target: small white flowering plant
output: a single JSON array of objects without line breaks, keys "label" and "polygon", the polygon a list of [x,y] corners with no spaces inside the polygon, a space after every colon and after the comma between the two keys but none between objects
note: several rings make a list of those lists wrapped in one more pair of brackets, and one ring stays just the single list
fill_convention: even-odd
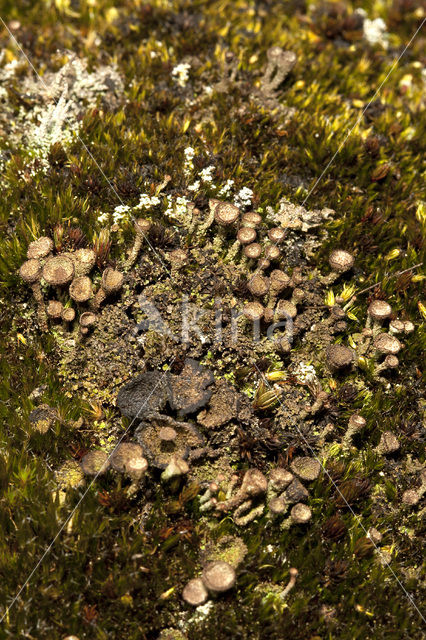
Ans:
[{"label": "small white flowering plant", "polygon": [[214,174],[217,168],[212,164],[202,169],[194,175],[194,168],[193,159],[195,155],[195,150],[191,147],[186,147],[184,151],[184,163],[183,167],[185,176],[195,178],[195,180],[187,186],[187,191],[194,195],[204,190],[210,192],[219,198],[231,199],[235,205],[241,208],[246,208],[252,205],[254,193],[249,187],[243,187],[236,193],[234,193],[234,179],[228,178],[224,184],[216,184],[214,180]]},{"label": "small white flowering plant", "polygon": [[171,74],[173,79],[180,87],[184,88],[188,82],[189,76],[189,71],[192,66],[188,63],[180,63],[173,68]]},{"label": "small white flowering plant", "polygon": [[216,166],[211,163],[196,172],[194,165],[195,149],[191,146],[187,146],[183,151],[183,174],[188,184],[181,193],[160,195],[161,186],[153,196],[144,192],[139,195],[139,200],[135,205],[121,204],[116,206],[111,213],[101,212],[97,220],[102,224],[109,224],[124,225],[130,222],[132,218],[137,218],[140,211],[149,216],[153,214],[155,209],[162,210],[162,215],[172,223],[184,227],[191,227],[192,211],[194,207],[194,200],[200,193],[215,198],[229,200],[242,209],[246,209],[252,206],[254,194],[252,189],[246,186],[237,191],[234,187],[235,183],[233,179],[229,178],[223,183],[215,180]]}]

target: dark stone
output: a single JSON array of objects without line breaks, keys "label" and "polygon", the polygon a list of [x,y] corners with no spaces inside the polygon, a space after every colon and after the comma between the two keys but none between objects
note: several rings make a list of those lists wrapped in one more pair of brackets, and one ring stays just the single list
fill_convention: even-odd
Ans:
[{"label": "dark stone", "polygon": [[206,388],[214,384],[214,377],[212,372],[208,369],[202,366],[195,360],[187,358],[185,361],[183,370],[179,376],[170,375],[170,384],[171,392],[169,404],[173,410],[177,411],[179,416],[184,416],[195,412],[205,406],[210,399],[213,390]]},{"label": "dark stone", "polygon": [[199,364],[196,360],[186,358],[182,372],[178,375],[174,375],[169,372],[155,371],[144,373],[122,387],[118,392],[116,404],[123,416],[132,419],[144,420],[153,413],[163,413],[167,403],[173,411],[177,411],[179,417],[196,412],[207,404],[212,394],[212,389],[208,389],[214,382],[213,372]]},{"label": "dark stone", "polygon": [[197,419],[200,424],[207,429],[213,429],[223,425],[237,417],[239,406],[239,394],[224,380],[220,380],[217,384],[210,401],[208,409],[199,413]]},{"label": "dark stone", "polygon": [[128,418],[142,420],[150,414],[163,411],[171,394],[170,387],[170,373],[154,371],[142,374],[120,389],[117,396],[116,404],[122,415]]}]

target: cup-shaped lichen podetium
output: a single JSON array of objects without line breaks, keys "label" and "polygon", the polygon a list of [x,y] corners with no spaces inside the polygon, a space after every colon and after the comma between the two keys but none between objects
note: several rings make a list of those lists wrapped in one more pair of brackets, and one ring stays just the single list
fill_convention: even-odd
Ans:
[{"label": "cup-shaped lichen podetium", "polygon": [[394,336],[389,333],[381,333],[376,336],[373,345],[378,353],[386,355],[397,355],[403,347],[402,343]]},{"label": "cup-shaped lichen podetium", "polygon": [[380,328],[386,320],[390,319],[392,315],[392,308],[386,301],[382,300],[375,300],[370,303],[367,312],[367,318],[365,328],[370,328],[373,321],[373,335],[377,334]]},{"label": "cup-shaped lichen podetium", "polygon": [[290,284],[290,277],[280,269],[276,269],[271,272],[269,282],[270,282],[268,304],[268,308],[273,308],[279,295],[284,291],[289,288]]},{"label": "cup-shaped lichen podetium", "polygon": [[110,460],[112,468],[117,471],[128,474],[134,481],[140,480],[143,478],[148,467],[148,463],[146,459],[143,455],[143,451],[141,446],[137,444],[129,442],[125,442],[118,445],[112,454]]},{"label": "cup-shaped lichen podetium", "polygon": [[137,259],[142,246],[143,240],[146,239],[146,235],[151,227],[151,221],[147,219],[143,218],[139,218],[134,221],[136,235],[135,239],[134,244],[129,254],[128,258],[124,264],[124,269],[128,269],[131,268]]},{"label": "cup-shaped lichen podetium", "polygon": [[233,227],[237,221],[240,215],[240,210],[234,204],[227,202],[218,202],[214,209],[214,219],[219,228],[213,242],[213,246],[216,251],[221,249],[229,229]]},{"label": "cup-shaped lichen podetium", "polygon": [[348,252],[342,249],[337,249],[332,251],[329,257],[329,263],[332,270],[330,274],[323,279],[323,284],[331,284],[342,274],[347,272],[351,270],[354,264],[354,256]]},{"label": "cup-shaped lichen podetium", "polygon": [[268,278],[258,274],[254,274],[248,282],[248,288],[252,295],[258,298],[263,298],[268,293],[270,284]]},{"label": "cup-shaped lichen podetium", "polygon": [[243,256],[240,263],[241,267],[248,267],[252,266],[253,262],[259,259],[262,253],[262,246],[257,242],[255,242],[244,246],[243,251]]},{"label": "cup-shaped lichen podetium", "polygon": [[225,561],[215,561],[208,564],[204,569],[202,573],[201,579],[204,585],[211,594],[218,594],[227,591],[235,586],[236,576],[235,569]]},{"label": "cup-shaped lichen podetium", "polygon": [[352,364],[354,359],[354,354],[352,350],[347,347],[343,345],[337,344],[332,344],[327,348],[326,353],[327,363],[331,371],[342,371],[349,368]]},{"label": "cup-shaped lichen podetium", "polygon": [[226,259],[227,262],[231,262],[237,254],[240,248],[254,243],[257,237],[257,233],[255,229],[251,227],[241,226],[237,233],[237,238],[229,250]]},{"label": "cup-shaped lichen podetium", "polygon": [[195,450],[201,450],[205,445],[205,439],[192,423],[177,421],[169,416],[155,413],[150,415],[149,420],[141,422],[135,433],[137,439],[142,447],[144,454],[153,466],[164,470],[173,459],[177,460],[181,459],[186,460],[191,452]]},{"label": "cup-shaped lichen podetium", "polygon": [[43,267],[42,276],[46,283],[54,287],[61,287],[70,283],[74,277],[75,269],[73,261],[69,257],[61,255],[48,257]]},{"label": "cup-shaped lichen podetium", "polygon": [[85,336],[89,334],[90,330],[93,328],[97,321],[97,317],[95,313],[88,311],[81,314],[79,321],[80,328],[80,332],[81,336]]},{"label": "cup-shaped lichen podetium", "polygon": [[110,295],[119,291],[123,285],[124,277],[122,273],[109,267],[104,270],[102,277],[101,285],[93,301],[93,307],[95,310],[99,308],[103,301]]},{"label": "cup-shaped lichen podetium", "polygon": [[271,228],[268,232],[268,237],[272,244],[275,245],[281,244],[284,240],[287,234],[287,231],[282,227],[273,227],[275,228]]},{"label": "cup-shaped lichen podetium", "polygon": [[253,211],[248,211],[243,214],[241,218],[241,223],[242,227],[247,228],[258,229],[262,223],[262,219],[261,215]]},{"label": "cup-shaped lichen podetium", "polygon": [[188,582],[183,590],[182,595],[183,600],[188,604],[197,607],[204,604],[208,598],[208,592],[201,578],[194,578]]},{"label": "cup-shaped lichen podetium", "polygon": [[263,93],[270,94],[274,92],[284,80],[291,71],[295,65],[297,60],[297,56],[293,51],[285,50],[278,46],[273,46],[267,50],[267,60],[268,60],[264,74],[261,81],[261,89]]},{"label": "cup-shaped lichen podetium", "polygon": [[42,292],[41,293],[40,281],[42,274],[42,268],[40,263],[36,258],[31,258],[23,263],[20,268],[19,273],[23,280],[30,285],[35,300],[37,305],[37,314],[40,327],[42,331],[47,331],[48,327],[47,317]]},{"label": "cup-shaped lichen podetium", "polygon": [[67,307],[63,309],[62,316],[61,316],[63,321],[64,327],[68,329],[75,318],[75,310],[71,307]]},{"label": "cup-shaped lichen podetium", "polygon": [[253,335],[255,339],[258,339],[260,335],[260,323],[263,316],[265,310],[262,304],[258,302],[254,301],[246,304],[243,309],[241,318],[240,323],[243,330],[250,326],[254,327],[253,328]]},{"label": "cup-shaped lichen podetium", "polygon": [[64,309],[62,303],[59,301],[54,300],[50,300],[48,303],[47,308],[47,316],[51,319],[56,321],[61,320],[62,316],[63,310]]},{"label": "cup-shaped lichen podetium", "polygon": [[85,276],[89,274],[95,266],[96,260],[96,254],[94,250],[89,248],[81,248],[76,251],[73,255],[74,262],[75,266],[75,277]]},{"label": "cup-shaped lichen podetium", "polygon": [[74,278],[70,285],[69,290],[70,297],[79,305],[83,304],[87,302],[91,299],[93,295],[92,282],[88,276],[79,276],[81,277]]},{"label": "cup-shaped lichen podetium", "polygon": [[27,252],[27,259],[41,259],[46,257],[50,254],[53,249],[53,242],[51,238],[43,236],[39,238],[29,244]]}]

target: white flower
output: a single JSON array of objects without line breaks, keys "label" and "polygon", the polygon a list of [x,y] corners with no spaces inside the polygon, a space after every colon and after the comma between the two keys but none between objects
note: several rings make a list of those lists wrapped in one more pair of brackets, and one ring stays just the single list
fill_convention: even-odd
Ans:
[{"label": "white flower", "polygon": [[181,63],[173,68],[172,72],[172,76],[179,86],[184,88],[189,78],[189,70],[192,66],[188,63]]},{"label": "white flower", "polygon": [[108,212],[101,212],[98,217],[97,219],[99,223],[103,224],[107,223],[110,215]]},{"label": "white flower", "polygon": [[160,198],[156,196],[150,196],[144,193],[140,195],[140,199],[138,204],[133,208],[137,209],[148,208],[156,206],[160,204]]},{"label": "white flower", "polygon": [[355,11],[355,13],[365,18],[367,16],[367,12],[362,8],[357,8]]},{"label": "white flower", "polygon": [[206,615],[207,615],[214,605],[213,606],[213,602],[210,601],[205,604],[206,605],[201,605],[198,607],[197,608],[197,613],[201,615],[201,616]]},{"label": "white flower", "polygon": [[200,187],[200,181],[198,180],[186,188],[190,191],[198,191],[198,190]]},{"label": "white flower", "polygon": [[212,174],[215,169],[216,168],[212,165],[209,166],[200,171],[198,175],[202,182],[204,182],[211,183],[213,179],[211,174]]},{"label": "white flower", "polygon": [[234,198],[234,205],[242,207],[246,207],[251,205],[253,196],[253,191],[247,187],[243,187]]},{"label": "white flower", "polygon": [[192,161],[195,154],[195,150],[191,147],[187,147],[184,151],[184,158],[185,156],[184,165],[184,171],[185,175],[189,175],[191,172],[193,168],[193,163]]},{"label": "white flower", "polygon": [[413,84],[413,76],[410,74],[406,74],[400,79],[399,84],[400,88],[407,91],[411,89]]},{"label": "white flower", "polygon": [[182,196],[178,196],[174,201],[172,196],[166,196],[168,206],[164,214],[164,215],[172,218],[181,223],[185,221],[188,212],[188,208],[187,206],[189,201],[186,197]]},{"label": "white flower", "polygon": [[297,377],[302,382],[312,382],[317,378],[315,369],[312,365],[308,365],[302,362],[300,362],[295,369],[294,372]]},{"label": "white flower", "polygon": [[120,205],[116,206],[112,214],[112,216],[114,223],[117,223],[127,217],[126,214],[128,214],[131,210],[130,206],[126,205]]},{"label": "white flower", "polygon": [[218,195],[224,196],[226,197],[230,195],[231,191],[231,189],[234,183],[234,179],[228,179],[226,183],[222,186],[218,192]]},{"label": "white flower", "polygon": [[169,215],[173,210],[173,201],[172,196],[168,195],[166,195],[166,201],[168,206],[167,207],[165,211],[165,215]]},{"label": "white flower", "polygon": [[14,75],[18,65],[18,59],[14,59],[8,63],[3,67],[3,71],[9,78],[13,76]]},{"label": "white flower", "polygon": [[194,149],[191,147],[186,147],[184,151],[185,160],[189,162],[192,161],[193,157],[194,157],[195,153]]},{"label": "white flower", "polygon": [[372,45],[379,44],[386,48],[388,47],[388,39],[389,37],[386,31],[386,25],[382,18],[377,18],[372,20],[365,18],[363,25],[364,36],[368,43]]}]

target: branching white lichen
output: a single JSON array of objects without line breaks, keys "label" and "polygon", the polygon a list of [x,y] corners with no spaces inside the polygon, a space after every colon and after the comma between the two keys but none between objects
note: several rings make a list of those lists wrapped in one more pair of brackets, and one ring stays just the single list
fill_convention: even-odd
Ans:
[{"label": "branching white lichen", "polygon": [[[48,168],[47,157],[52,145],[59,141],[65,148],[79,131],[82,114],[98,105],[100,99],[107,97],[108,106],[116,106],[125,89],[121,77],[114,66],[102,66],[92,72],[87,70],[87,62],[71,54],[67,63],[58,72],[47,72],[42,77],[31,75],[20,80],[22,88],[22,94],[31,106],[21,106],[17,115],[7,117],[8,113],[13,113],[13,105],[8,105],[7,92],[0,96],[4,103],[4,116],[7,120],[9,128],[9,143],[11,147],[22,146],[31,158],[38,159],[37,170]],[[19,61],[13,60],[0,70],[0,79],[5,91],[9,80],[13,82]]]},{"label": "branching white lichen", "polygon": [[[52,145],[59,142],[66,147],[72,140],[72,132],[66,123],[70,110],[70,103],[66,98],[67,90],[65,88],[56,105],[53,101],[40,116],[39,124],[29,128],[28,135],[28,148],[31,155],[41,159],[46,159]],[[77,124],[75,129],[79,130]]]}]

